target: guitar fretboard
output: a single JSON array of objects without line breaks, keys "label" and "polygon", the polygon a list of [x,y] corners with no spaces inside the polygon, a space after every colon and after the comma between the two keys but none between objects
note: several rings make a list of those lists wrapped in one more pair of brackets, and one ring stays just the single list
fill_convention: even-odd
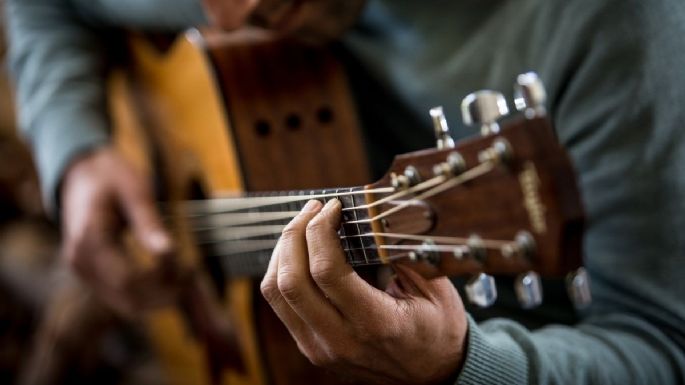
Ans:
[{"label": "guitar fretboard", "polygon": [[[367,235],[372,232],[370,223],[355,223],[368,219],[368,209],[362,208],[367,202],[362,187],[335,189],[290,191],[285,192],[251,193],[235,200],[235,205],[231,205],[231,199],[222,200],[222,207],[209,210],[203,215],[195,217],[192,222],[198,243],[207,258],[219,259],[227,276],[262,276],[266,271],[271,255],[284,227],[302,208],[312,196],[325,203],[334,198],[341,200],[343,208],[342,224],[338,232],[341,238],[341,244],[346,254],[347,262],[354,266],[378,264],[380,260],[373,237]],[[269,197],[281,197],[286,199],[265,200]],[[255,204],[250,204],[252,197]]]}]

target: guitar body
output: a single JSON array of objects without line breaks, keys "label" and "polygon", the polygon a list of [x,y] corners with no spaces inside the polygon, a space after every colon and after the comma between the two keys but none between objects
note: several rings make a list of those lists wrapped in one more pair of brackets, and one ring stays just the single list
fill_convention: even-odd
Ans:
[{"label": "guitar body", "polygon": [[[328,51],[276,39],[257,31],[248,30],[228,35],[190,31],[162,51],[145,40],[134,40],[130,46],[132,60],[127,70],[115,72],[111,78],[111,105],[116,143],[136,167],[156,180],[161,200],[171,203],[202,197],[215,197],[242,191],[285,190],[345,185],[361,185],[369,182],[363,144],[344,76],[339,65]],[[188,317],[176,307],[158,310],[146,317],[146,330],[172,384],[200,384],[220,383],[234,385],[325,383],[332,384],[343,381],[334,379],[326,372],[313,366],[299,352],[293,340],[258,292],[258,282],[248,279],[228,280],[220,274],[220,261],[203,262],[183,219],[181,215],[171,225],[184,263],[193,264],[206,271],[224,304],[225,316],[234,320],[243,365],[223,365],[220,355],[205,335],[189,325]]]}]

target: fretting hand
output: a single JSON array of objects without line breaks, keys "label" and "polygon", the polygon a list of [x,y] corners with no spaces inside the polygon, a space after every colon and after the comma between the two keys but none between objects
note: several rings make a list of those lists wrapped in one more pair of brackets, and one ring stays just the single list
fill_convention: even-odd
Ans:
[{"label": "fretting hand", "polygon": [[467,322],[461,299],[451,282],[445,278],[426,280],[406,267],[396,266],[396,278],[385,291],[374,288],[360,277],[346,262],[337,232],[341,219],[341,203],[333,199],[324,208],[319,201],[310,201],[285,229],[275,249],[266,275],[261,285],[262,293],[289,330],[303,354],[314,364],[352,375],[368,383],[387,384],[409,384],[438,383],[456,373],[463,359]]}]

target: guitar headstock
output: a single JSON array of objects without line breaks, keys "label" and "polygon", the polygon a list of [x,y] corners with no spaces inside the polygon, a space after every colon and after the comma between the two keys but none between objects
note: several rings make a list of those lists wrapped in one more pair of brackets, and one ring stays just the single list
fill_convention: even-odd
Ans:
[{"label": "guitar headstock", "polygon": [[[539,304],[542,298],[539,277],[568,277],[571,297],[579,306],[589,301],[586,277],[582,268],[583,209],[574,170],[568,155],[558,142],[544,109],[545,96],[542,84],[534,73],[520,75],[515,86],[517,113],[508,116],[506,99],[495,91],[480,91],[466,97],[462,105],[463,118],[467,124],[480,126],[482,135],[455,144],[449,136],[441,108],[431,110],[438,141],[437,148],[398,156],[387,174],[375,184],[367,186],[368,217],[380,258],[385,262],[409,264],[426,277],[472,275],[467,291],[471,300],[481,306],[490,305],[496,297],[494,281],[490,274],[518,276],[516,291],[523,306],[530,307]],[[378,194],[373,191],[385,191],[390,186],[394,188],[391,193]]]}]

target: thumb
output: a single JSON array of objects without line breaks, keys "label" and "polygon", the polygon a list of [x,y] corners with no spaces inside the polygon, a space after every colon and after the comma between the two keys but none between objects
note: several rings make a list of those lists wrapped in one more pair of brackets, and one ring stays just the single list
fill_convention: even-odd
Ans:
[{"label": "thumb", "polygon": [[131,178],[131,183],[124,183],[119,186],[120,196],[120,201],[126,218],[130,224],[133,234],[140,244],[153,256],[158,258],[163,257],[171,253],[173,247],[171,238],[165,229],[153,200],[150,186],[144,178]]}]

